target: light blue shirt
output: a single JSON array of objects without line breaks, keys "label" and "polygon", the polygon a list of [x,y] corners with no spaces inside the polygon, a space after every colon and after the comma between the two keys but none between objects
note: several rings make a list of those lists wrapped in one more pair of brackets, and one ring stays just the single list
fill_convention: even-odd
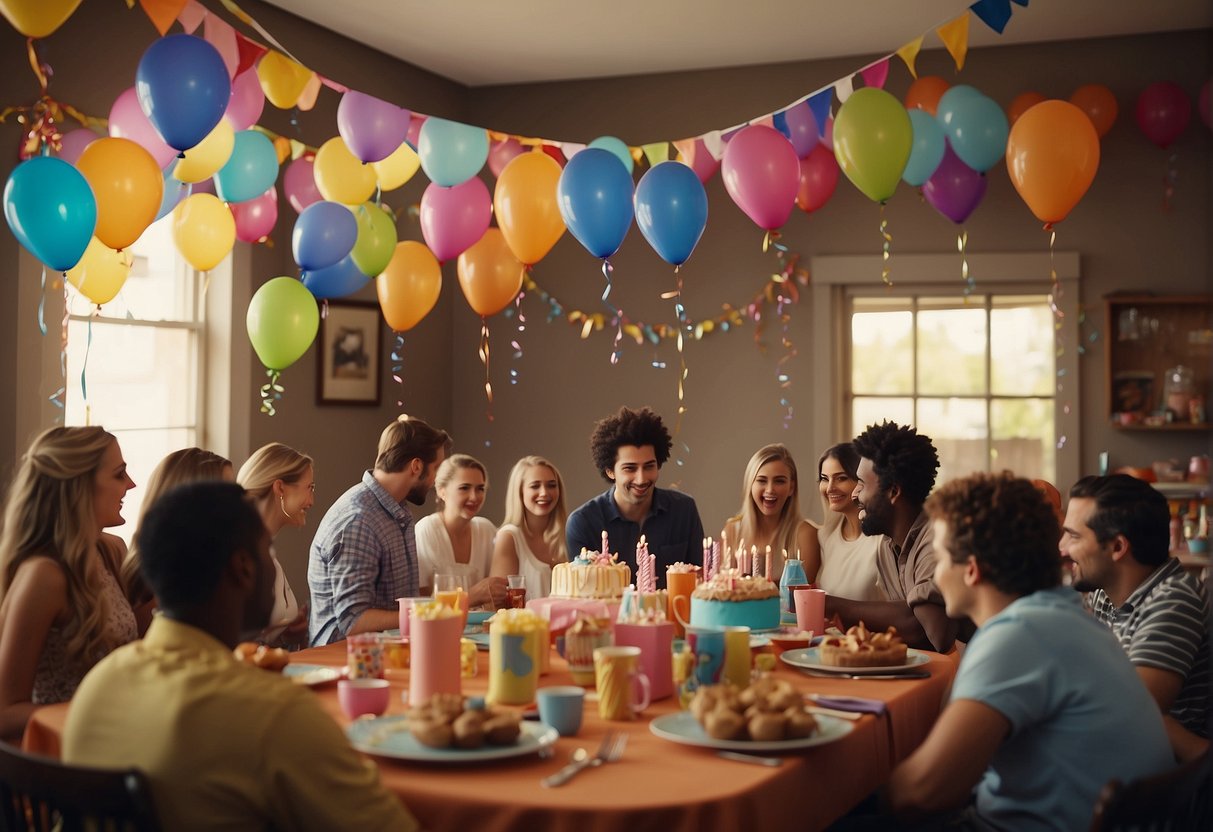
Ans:
[{"label": "light blue shirt", "polygon": [[956,676],[951,698],[979,701],[1003,714],[1011,724],[1010,734],[998,748],[976,789],[976,811],[983,821],[999,830],[1086,830],[1100,790],[1112,777],[1127,781],[1165,771],[1175,765],[1159,710],[1122,650],[1107,629],[1083,610],[1079,596],[1071,588],[1059,587],[1020,598],[983,624],[969,643]]}]

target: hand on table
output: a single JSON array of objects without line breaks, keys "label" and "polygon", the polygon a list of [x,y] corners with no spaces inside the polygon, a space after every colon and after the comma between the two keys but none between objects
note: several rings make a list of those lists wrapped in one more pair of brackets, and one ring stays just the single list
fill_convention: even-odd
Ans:
[{"label": "hand on table", "polygon": [[491,576],[483,579],[472,586],[469,591],[469,607],[474,608],[482,606],[487,606],[494,610],[504,608],[506,600],[507,579],[503,576]]}]

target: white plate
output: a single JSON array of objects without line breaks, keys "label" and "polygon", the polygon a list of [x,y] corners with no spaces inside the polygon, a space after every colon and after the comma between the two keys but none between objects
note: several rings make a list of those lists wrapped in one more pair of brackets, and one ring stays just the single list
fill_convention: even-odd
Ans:
[{"label": "white plate", "polygon": [[706,734],[691,712],[684,711],[660,716],[650,722],[650,731],[659,737],[675,743],[727,750],[742,751],[792,751],[829,743],[838,740],[850,733],[854,727],[851,722],[824,715],[813,715],[818,724],[818,730],[810,737],[777,741],[747,741],[714,739]]},{"label": "white plate", "polygon": [[482,632],[465,632],[465,634],[461,637],[475,643],[478,650],[486,651],[490,649],[490,634]]},{"label": "white plate", "polygon": [[751,649],[758,649],[769,645],[771,641],[771,635],[765,634],[750,634],[749,645]]},{"label": "white plate", "polygon": [[928,662],[930,657],[924,652],[914,649],[907,649],[907,663],[898,665],[867,667],[847,667],[823,664],[820,660],[820,647],[790,649],[780,655],[781,660],[795,667],[809,669],[816,671],[855,675],[893,674],[902,671],[908,671]]},{"label": "white plate", "polygon": [[336,681],[345,676],[345,668],[308,664],[287,664],[282,673],[297,684],[312,686],[318,686]]},{"label": "white plate", "polygon": [[354,748],[368,754],[405,760],[444,763],[459,763],[476,762],[529,755],[553,744],[559,736],[554,729],[538,723],[521,722],[521,735],[514,744],[507,746],[485,745],[477,749],[433,748],[420,744],[407,729],[407,716],[397,715],[369,719],[359,719],[347,727],[346,734]]}]

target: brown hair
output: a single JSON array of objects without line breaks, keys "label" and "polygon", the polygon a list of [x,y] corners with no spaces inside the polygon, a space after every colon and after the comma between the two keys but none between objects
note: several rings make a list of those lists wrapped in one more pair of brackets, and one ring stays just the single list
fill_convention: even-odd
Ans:
[{"label": "brown hair", "polygon": [[414,459],[420,459],[427,467],[437,459],[439,450],[449,453],[452,446],[452,439],[446,432],[432,427],[422,420],[403,414],[386,427],[380,437],[374,469],[389,473],[399,473]]}]

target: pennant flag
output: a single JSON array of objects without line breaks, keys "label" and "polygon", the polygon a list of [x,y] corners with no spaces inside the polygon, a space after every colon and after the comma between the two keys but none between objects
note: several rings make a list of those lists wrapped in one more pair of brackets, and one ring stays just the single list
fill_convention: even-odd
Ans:
[{"label": "pennant flag", "polygon": [[208,14],[204,22],[204,39],[217,49],[227,68],[229,76],[234,78],[239,64],[239,52],[234,27],[214,15]]},{"label": "pennant flag", "polygon": [[883,89],[887,80],[889,68],[889,58],[885,58],[880,61],[867,67],[861,71],[865,86]]},{"label": "pennant flag", "polygon": [[672,142],[678,153],[677,160],[689,166],[693,166],[696,153],[696,139],[683,139]]},{"label": "pennant flag", "polygon": [[664,141],[642,145],[642,149],[651,168],[662,162],[669,160],[669,154],[670,146],[668,142]]},{"label": "pennant flag", "polygon": [[834,88],[837,98],[840,104],[845,104],[854,91],[854,83],[853,76],[848,75],[834,83]]},{"label": "pennant flag", "polygon": [[178,20],[187,34],[192,34],[210,13],[195,0],[189,0],[178,16]]},{"label": "pennant flag", "polygon": [[260,35],[267,40],[270,45],[297,63],[303,64],[269,32],[232,0],[220,0],[223,6],[234,16],[242,22],[254,29]]},{"label": "pennant flag", "polygon": [[786,136],[790,135],[787,125],[786,116],[786,111],[780,111],[772,114],[772,126],[777,130]]},{"label": "pennant flag", "polygon": [[809,98],[808,103],[815,117],[818,128],[819,137],[823,137],[825,126],[829,120],[834,88],[828,87]]},{"label": "pennant flag", "polygon": [[772,115],[768,114],[757,118],[749,122],[749,125],[754,126],[761,126],[774,127]]},{"label": "pennant flag", "polygon": [[570,160],[579,152],[586,148],[586,144],[582,143],[560,143],[559,146],[566,160]]},{"label": "pennant flag", "polygon": [[923,39],[923,35],[904,45],[898,49],[896,53],[903,61],[906,65],[911,75],[916,79],[918,78],[915,66],[917,56],[922,47]]},{"label": "pennant flag", "polygon": [[714,160],[718,161],[723,157],[724,145],[720,130],[713,130],[703,135],[702,138],[705,148]]},{"label": "pennant flag", "polygon": [[304,143],[295,139],[290,139],[290,158],[294,160],[304,156],[308,149]]},{"label": "pennant flag", "polygon": [[1011,17],[1010,0],[979,0],[970,6],[970,10],[990,28],[1001,35]]},{"label": "pennant flag", "polygon": [[322,84],[340,94],[343,94],[349,91],[349,87],[345,85],[324,76],[317,74]]},{"label": "pennant flag", "polygon": [[173,22],[177,20],[189,0],[140,0],[140,4],[146,14],[160,34],[164,36]]},{"label": "pennant flag", "polygon": [[963,69],[968,46],[969,13],[966,12],[952,21],[937,28],[936,31],[955,62],[957,72]]},{"label": "pennant flag", "polygon": [[239,58],[237,75],[254,66],[261,57],[269,51],[266,47],[249,39],[240,33],[236,33],[236,40]]},{"label": "pennant flag", "polygon": [[1016,4],[1022,7],[1027,8],[1029,5],[1029,0],[1013,0]]},{"label": "pennant flag", "polygon": [[322,87],[320,77],[317,73],[312,72],[298,99],[296,106],[303,111],[310,111],[315,105],[320,91]]}]

